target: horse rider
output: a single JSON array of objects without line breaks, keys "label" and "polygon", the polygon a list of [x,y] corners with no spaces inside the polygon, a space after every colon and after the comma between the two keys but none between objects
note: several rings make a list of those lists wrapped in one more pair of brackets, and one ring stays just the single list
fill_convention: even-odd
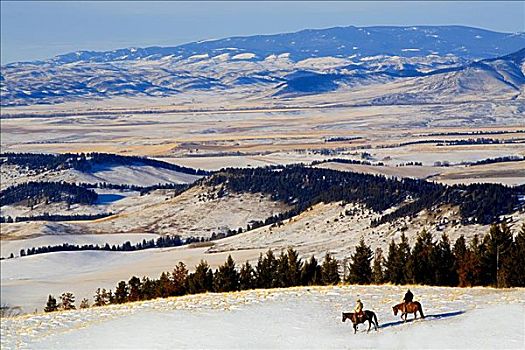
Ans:
[{"label": "horse rider", "polygon": [[363,311],[363,304],[360,299],[357,299],[356,304],[354,308],[354,312],[356,316],[357,320],[358,319],[364,314]]},{"label": "horse rider", "polygon": [[404,296],[403,301],[407,304],[413,301],[413,298],[414,296],[410,290],[411,289],[408,289]]}]

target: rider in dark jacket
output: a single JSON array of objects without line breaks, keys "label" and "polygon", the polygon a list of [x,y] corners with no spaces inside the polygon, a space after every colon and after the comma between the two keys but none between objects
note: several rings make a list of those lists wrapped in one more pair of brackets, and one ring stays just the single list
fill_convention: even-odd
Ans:
[{"label": "rider in dark jacket", "polygon": [[411,291],[408,289],[404,296],[403,301],[406,303],[412,302],[413,301],[413,297],[414,297]]}]

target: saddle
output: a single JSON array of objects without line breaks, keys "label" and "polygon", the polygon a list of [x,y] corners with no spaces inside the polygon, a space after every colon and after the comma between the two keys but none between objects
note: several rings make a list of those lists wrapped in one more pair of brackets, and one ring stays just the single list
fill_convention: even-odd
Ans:
[{"label": "saddle", "polygon": [[355,313],[354,315],[354,319],[355,323],[364,323],[362,322],[366,321],[366,315],[363,310],[360,314]]}]

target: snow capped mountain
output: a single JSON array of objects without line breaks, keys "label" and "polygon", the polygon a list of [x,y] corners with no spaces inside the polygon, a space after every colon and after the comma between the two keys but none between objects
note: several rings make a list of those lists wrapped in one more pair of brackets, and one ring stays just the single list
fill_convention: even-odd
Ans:
[{"label": "snow capped mountain", "polygon": [[[298,94],[313,94],[334,91],[342,87],[355,87],[407,78],[422,78],[445,73],[447,82],[456,78],[456,84],[472,89],[488,80],[498,80],[502,88],[520,91],[523,81],[523,49],[525,45],[525,33],[507,34],[460,26],[418,26],[414,27],[341,27],[317,30],[305,30],[294,33],[229,38],[191,43],[174,47],[129,48],[103,52],[81,51],[62,55],[43,61],[13,63],[3,66],[0,78],[2,106],[59,103],[73,100],[122,96],[169,96],[195,90],[240,90],[248,96],[263,92],[265,96],[290,96]],[[479,73],[484,76],[466,79]]]}]

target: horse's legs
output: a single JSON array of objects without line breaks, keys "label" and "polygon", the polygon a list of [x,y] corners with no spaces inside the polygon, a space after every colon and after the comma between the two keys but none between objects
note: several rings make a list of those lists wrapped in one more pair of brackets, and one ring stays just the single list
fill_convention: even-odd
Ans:
[{"label": "horse's legs", "polygon": [[367,332],[368,334],[371,328],[371,321],[369,320],[368,319],[369,325]]},{"label": "horse's legs", "polygon": [[353,325],[354,329],[354,334],[356,334],[357,330],[357,324],[354,323]]}]

